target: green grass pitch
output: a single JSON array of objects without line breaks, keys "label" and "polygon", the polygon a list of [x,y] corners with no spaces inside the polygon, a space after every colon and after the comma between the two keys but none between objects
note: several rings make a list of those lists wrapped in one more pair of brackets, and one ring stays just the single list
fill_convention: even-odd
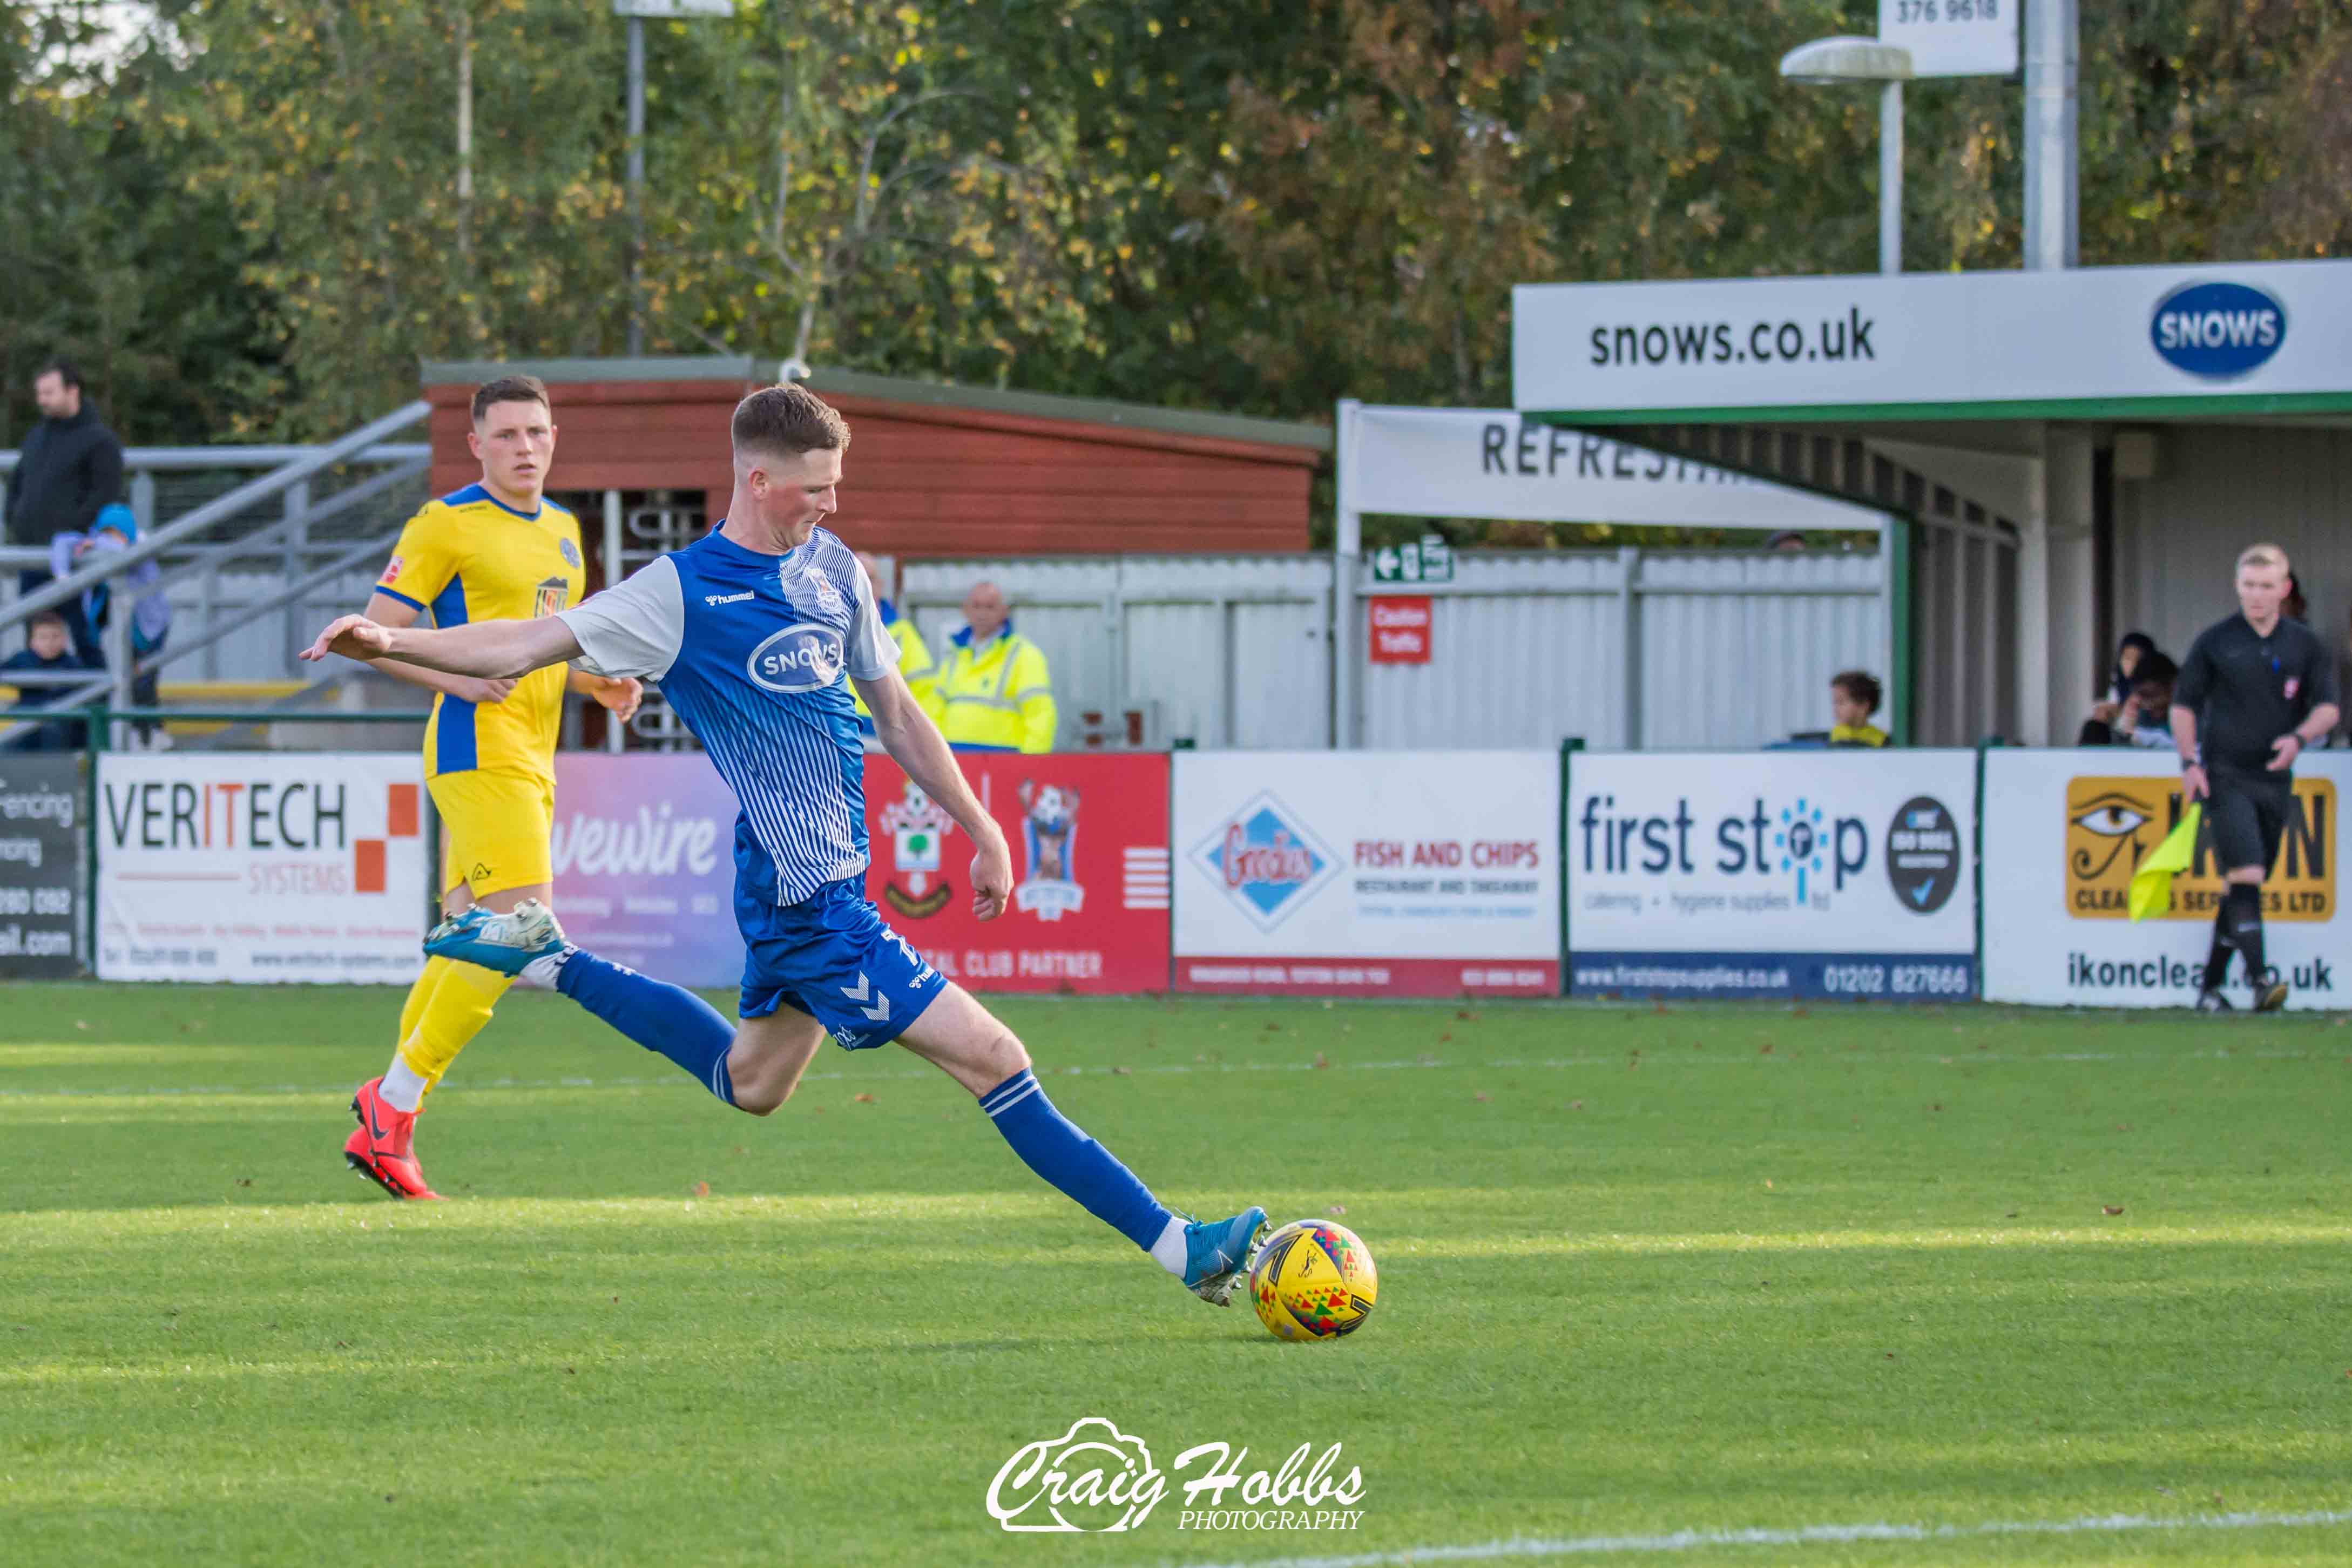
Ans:
[{"label": "green grass pitch", "polygon": [[[674,1070],[549,994],[512,994],[425,1117],[419,1152],[449,1204],[395,1205],[342,1166],[349,1089],[387,1057],[396,992],[16,985],[0,1006],[0,1560],[12,1563],[1176,1564],[1308,1558],[1798,1563],[2342,1563],[2352,1559],[2352,1032],[2336,1020],[2054,1016],[1966,1007],[1912,1011],[1065,1000],[1003,1003],[1058,1103],[1176,1205],[1216,1214],[1256,1199],[1281,1219],[1343,1211],[1381,1265],[1379,1310],[1351,1340],[1296,1347],[1192,1300],[1127,1244],[1034,1181],[953,1084],[899,1050],[823,1055],[798,1099],[767,1121],[726,1112]],[[1270,1468],[1302,1442],[1361,1468],[1361,1522],[1349,1532],[1182,1529],[1181,1489],[1127,1534],[1010,1535],[983,1502],[1004,1459],[1087,1415],[1144,1440],[1162,1471],[1190,1445],[1223,1439]]]}]

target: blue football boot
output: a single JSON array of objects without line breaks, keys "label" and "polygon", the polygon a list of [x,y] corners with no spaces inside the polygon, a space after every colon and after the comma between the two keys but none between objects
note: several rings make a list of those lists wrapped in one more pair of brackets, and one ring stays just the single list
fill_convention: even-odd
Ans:
[{"label": "blue football boot", "polygon": [[1188,1261],[1182,1283],[1196,1295],[1213,1305],[1227,1306],[1234,1290],[1244,1279],[1259,1249],[1259,1239],[1267,1228],[1267,1215],[1263,1208],[1255,1205],[1228,1219],[1204,1222],[1188,1220],[1184,1232]]},{"label": "blue football boot", "polygon": [[568,944],[552,911],[536,900],[525,900],[509,913],[495,914],[476,905],[444,921],[425,937],[425,952],[480,966],[510,975],[520,975],[533,961],[562,955]]}]

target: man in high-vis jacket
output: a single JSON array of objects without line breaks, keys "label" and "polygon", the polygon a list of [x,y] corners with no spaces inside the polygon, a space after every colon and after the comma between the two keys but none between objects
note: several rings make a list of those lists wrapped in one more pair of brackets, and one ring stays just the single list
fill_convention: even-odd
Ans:
[{"label": "man in high-vis jacket", "polygon": [[952,646],[939,676],[936,690],[941,711],[939,727],[956,751],[1042,753],[1052,750],[1058,722],[1046,659],[1038,647],[1014,631],[1003,595],[994,584],[984,581],[974,585],[963,603],[967,628],[952,637]]},{"label": "man in high-vis jacket", "polygon": [[[898,667],[919,705],[938,723],[942,714],[937,701],[934,660],[913,621],[898,608],[890,584],[883,580],[877,557],[861,551],[855,557],[869,585],[883,624],[900,650]],[[876,734],[873,718],[863,699],[853,690],[853,700],[861,734],[871,738]]]}]

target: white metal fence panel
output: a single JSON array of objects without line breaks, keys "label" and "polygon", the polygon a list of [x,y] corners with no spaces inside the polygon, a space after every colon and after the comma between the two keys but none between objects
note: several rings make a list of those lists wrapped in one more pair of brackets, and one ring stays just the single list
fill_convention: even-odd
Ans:
[{"label": "white metal fence panel", "polygon": [[1006,594],[1016,628],[1037,643],[1049,661],[1061,718],[1057,744],[1076,745],[1085,710],[1114,715],[1136,708],[1157,710],[1157,742],[1186,739],[1203,748],[1276,748],[1327,745],[1330,742],[1328,618],[1331,564],[1320,555],[1022,558],[911,563],[904,570],[902,598],[936,657],[944,658],[950,636],[963,626],[961,601],[973,583],[992,580]]},{"label": "white metal fence panel", "polygon": [[[1570,735],[1617,742],[1625,679],[1622,566],[1614,552],[1464,552],[1455,557],[1455,577],[1451,584],[1381,584],[1362,578],[1360,595],[1427,594],[1432,597],[1431,658],[1426,665],[1366,665],[1360,681],[1361,745],[1369,749],[1550,747]],[[1359,625],[1352,638],[1361,658],[1366,635]]]},{"label": "white metal fence panel", "polygon": [[[1827,680],[1845,668],[1889,675],[1885,563],[1877,554],[1606,552],[1472,552],[1458,556],[1453,582],[1403,585],[1359,581],[1358,595],[1426,594],[1433,602],[1430,663],[1366,666],[1359,689],[1360,745],[1376,749],[1548,747],[1573,735],[1596,747],[1746,748],[1829,724]],[[969,586],[988,578],[1005,591],[1018,627],[1047,654],[1062,713],[1061,745],[1076,743],[1080,712],[1156,709],[1155,743],[1185,739],[1202,748],[1294,749],[1331,744],[1330,563],[1322,556],[1018,559],[917,563],[907,567],[902,595],[928,641],[943,655]],[[1364,658],[1361,626],[1347,641]]]},{"label": "white metal fence panel", "polygon": [[1596,749],[1748,747],[1828,725],[1827,679],[1851,667],[1887,675],[1884,565],[1879,556],[1715,552],[1660,554],[1627,550],[1611,552],[1461,552],[1452,583],[1388,585],[1360,579],[1359,594],[1427,594],[1433,603],[1430,663],[1364,666],[1361,743],[1370,748],[1527,746],[1579,735]]},{"label": "white metal fence panel", "polygon": [[1642,693],[1634,743],[1643,749],[1749,747],[1831,726],[1829,679],[1842,670],[1864,668],[1890,685],[1883,563],[1876,553],[1645,554],[1638,575]]}]

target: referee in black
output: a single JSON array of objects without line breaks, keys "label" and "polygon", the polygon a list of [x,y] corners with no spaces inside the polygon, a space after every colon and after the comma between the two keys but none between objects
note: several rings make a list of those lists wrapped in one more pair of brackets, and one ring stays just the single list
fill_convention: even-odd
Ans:
[{"label": "referee in black", "polygon": [[2277,545],[2256,544],[2241,553],[2235,588],[2242,611],[2200,634],[2181,664],[2170,719],[2188,800],[2207,799],[2210,835],[2227,881],[2196,1006],[2202,1012],[2231,1009],[2221,991],[2232,949],[2242,955],[2256,1011],[2272,1011],[2284,1005],[2289,987],[2264,961],[2262,884],[2279,850],[2292,801],[2292,766],[2305,749],[2328,735],[2338,721],[2333,656],[2305,624],[2281,614],[2289,584],[2289,560]]}]

